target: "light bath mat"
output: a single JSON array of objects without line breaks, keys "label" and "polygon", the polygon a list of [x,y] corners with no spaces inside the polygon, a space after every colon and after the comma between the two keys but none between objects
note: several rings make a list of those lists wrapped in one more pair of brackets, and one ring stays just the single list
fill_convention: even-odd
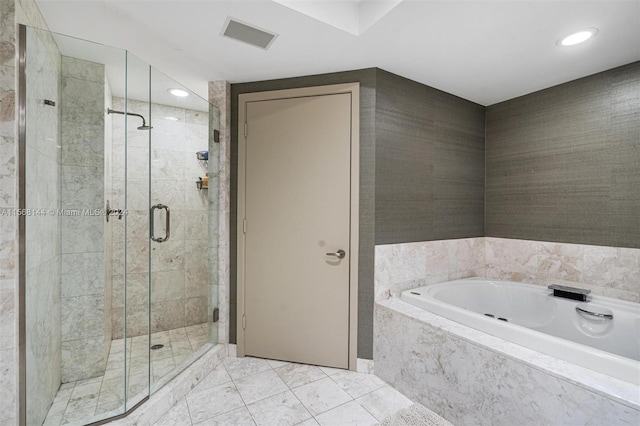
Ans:
[{"label": "light bath mat", "polygon": [[420,404],[416,404],[398,411],[398,412],[382,421],[380,426],[453,426],[452,424],[432,411]]}]

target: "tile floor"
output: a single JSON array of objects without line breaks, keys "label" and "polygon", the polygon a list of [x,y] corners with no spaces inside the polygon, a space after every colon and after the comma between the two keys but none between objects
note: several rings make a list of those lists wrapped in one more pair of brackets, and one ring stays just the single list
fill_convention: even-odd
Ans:
[{"label": "tile floor", "polygon": [[[162,344],[164,348],[149,351],[149,336],[140,336],[128,338],[126,344],[127,369],[126,373],[128,381],[127,398],[129,408],[146,395],[149,384],[149,352],[151,357],[151,382],[152,392],[172,378],[202,353],[202,349],[209,341],[208,322],[187,327],[151,334],[151,345]],[[47,415],[44,425],[86,424],[99,418],[105,418],[123,412],[125,364],[125,343],[124,338],[112,341],[104,375],[98,377],[62,384]]]},{"label": "tile floor", "polygon": [[224,425],[278,426],[295,425],[374,425],[401,409],[413,405],[410,400],[373,375],[337,369],[247,357],[243,358],[230,357],[206,377],[159,420],[155,426]]}]

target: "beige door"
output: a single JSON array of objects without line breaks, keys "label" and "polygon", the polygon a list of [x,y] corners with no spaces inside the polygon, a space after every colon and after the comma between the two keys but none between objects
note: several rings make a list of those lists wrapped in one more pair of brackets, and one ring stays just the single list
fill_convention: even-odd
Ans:
[{"label": "beige door", "polygon": [[350,298],[351,214],[352,92],[244,102],[246,127],[244,150],[244,207],[244,222],[238,222],[244,229],[243,312],[241,319],[244,355],[343,368],[349,368]]}]

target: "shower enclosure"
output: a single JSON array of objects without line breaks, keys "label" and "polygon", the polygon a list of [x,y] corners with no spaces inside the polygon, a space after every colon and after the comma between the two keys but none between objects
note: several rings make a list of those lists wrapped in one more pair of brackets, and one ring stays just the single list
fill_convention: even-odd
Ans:
[{"label": "shower enclosure", "polygon": [[[136,407],[217,342],[217,299],[216,254],[218,149],[214,136],[219,128],[219,112],[206,101],[129,52],[33,28],[20,27],[20,192],[21,196],[20,227],[21,299],[24,303],[21,333],[25,333],[21,349],[27,425],[88,424],[119,416]],[[173,89],[183,90],[179,98],[170,93]]]}]

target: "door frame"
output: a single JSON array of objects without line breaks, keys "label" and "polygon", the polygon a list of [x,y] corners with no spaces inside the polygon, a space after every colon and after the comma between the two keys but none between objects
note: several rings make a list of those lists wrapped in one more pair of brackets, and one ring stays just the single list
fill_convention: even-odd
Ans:
[{"label": "door frame", "polygon": [[356,371],[357,357],[358,282],[359,238],[359,177],[360,167],[359,156],[360,152],[359,141],[359,83],[342,84],[301,88],[249,93],[239,95],[238,116],[238,181],[237,238],[237,356],[241,357],[245,356],[243,318],[245,311],[245,235],[243,227],[246,205],[246,105],[250,102],[351,93],[351,139],[350,222],[349,259],[349,323],[348,366],[349,370]]}]

